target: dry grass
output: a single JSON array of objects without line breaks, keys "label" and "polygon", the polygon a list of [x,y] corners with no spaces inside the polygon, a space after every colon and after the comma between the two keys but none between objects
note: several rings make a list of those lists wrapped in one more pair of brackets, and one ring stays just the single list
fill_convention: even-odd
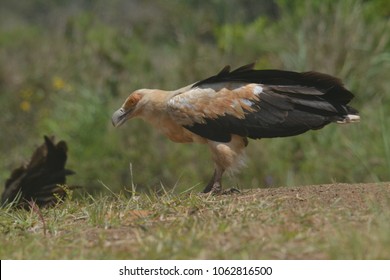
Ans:
[{"label": "dry grass", "polygon": [[390,255],[390,184],[362,184],[358,185],[334,184],[330,185],[284,188],[258,189],[244,191],[238,195],[217,197],[188,193],[179,195],[168,193],[162,195],[116,196],[103,196],[96,198],[73,199],[53,209],[42,209],[43,221],[36,211],[26,212],[7,209],[1,212],[1,259],[388,259]]}]

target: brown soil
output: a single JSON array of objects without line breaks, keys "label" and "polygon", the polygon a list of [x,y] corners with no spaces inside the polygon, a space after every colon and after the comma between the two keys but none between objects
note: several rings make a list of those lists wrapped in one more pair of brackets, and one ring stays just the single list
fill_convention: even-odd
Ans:
[{"label": "brown soil", "polygon": [[238,199],[249,199],[255,197],[261,199],[261,198],[276,201],[281,199],[287,208],[303,207],[307,206],[311,207],[314,203],[318,207],[324,207],[336,204],[343,205],[343,207],[353,209],[365,209],[372,202],[376,204],[388,204],[390,197],[390,185],[389,181],[384,183],[348,184],[343,183],[316,185],[293,187],[285,187],[261,189],[254,189],[244,193]]}]

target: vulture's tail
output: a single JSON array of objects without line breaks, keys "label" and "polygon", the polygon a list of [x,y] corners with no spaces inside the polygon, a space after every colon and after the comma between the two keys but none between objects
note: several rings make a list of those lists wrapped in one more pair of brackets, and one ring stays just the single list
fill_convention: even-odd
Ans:
[{"label": "vulture's tail", "polygon": [[344,119],[336,121],[340,124],[345,124],[349,123],[358,122],[360,121],[360,116],[358,115],[358,111],[353,108],[349,106],[347,106],[348,114],[344,116],[343,115]]}]

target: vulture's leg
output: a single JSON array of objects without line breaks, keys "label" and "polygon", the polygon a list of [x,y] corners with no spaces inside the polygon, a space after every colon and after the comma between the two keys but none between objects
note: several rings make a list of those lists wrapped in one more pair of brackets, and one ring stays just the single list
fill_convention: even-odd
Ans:
[{"label": "vulture's leg", "polygon": [[217,193],[215,194],[223,192],[222,191],[222,182],[221,184],[222,179],[222,175],[224,171],[222,167],[216,166],[214,173],[211,179],[203,191],[203,193],[210,193],[208,192]]},{"label": "vulture's leg", "polygon": [[205,193],[211,192],[216,194],[220,194],[238,192],[233,190],[224,192],[222,190],[222,177],[223,173],[227,170],[233,171],[238,168],[242,167],[244,160],[244,149],[248,143],[246,138],[236,135],[232,135],[231,141],[226,143],[217,142],[213,141],[209,141],[208,144],[212,154],[212,158],[215,164],[215,169],[214,174],[210,181],[206,187],[203,191]]}]

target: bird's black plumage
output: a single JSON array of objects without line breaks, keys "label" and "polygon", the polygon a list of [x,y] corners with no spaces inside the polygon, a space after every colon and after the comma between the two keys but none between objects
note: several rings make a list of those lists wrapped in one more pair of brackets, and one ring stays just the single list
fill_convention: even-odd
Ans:
[{"label": "bird's black plumage", "polygon": [[5,189],[0,200],[2,205],[13,202],[17,205],[25,208],[29,208],[29,202],[33,201],[39,206],[52,205],[65,196],[65,191],[60,185],[65,184],[67,175],[72,175],[74,172],[65,168],[67,157],[67,145],[64,141],[60,141],[55,145],[54,138],[50,138],[46,136],[44,138],[44,144],[37,148],[34,152],[28,164],[20,166],[13,171],[9,179],[6,180]]}]

